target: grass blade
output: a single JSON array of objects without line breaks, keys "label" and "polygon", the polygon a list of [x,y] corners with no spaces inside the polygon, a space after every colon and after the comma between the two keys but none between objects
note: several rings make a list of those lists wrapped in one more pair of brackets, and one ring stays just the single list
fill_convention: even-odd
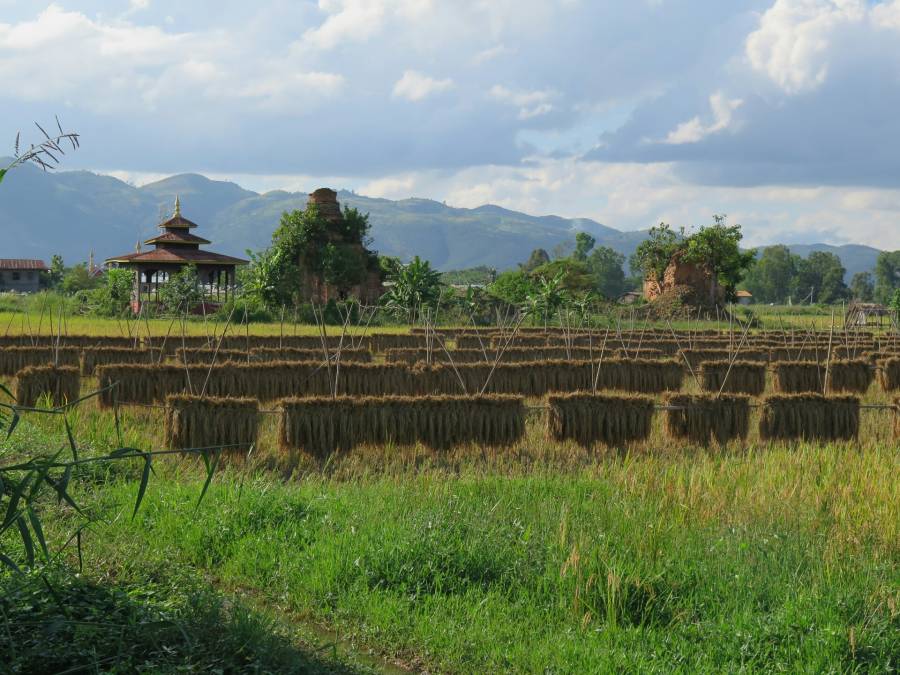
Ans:
[{"label": "grass blade", "polygon": [[195,510],[199,508],[204,498],[216,469],[219,461],[220,451],[216,450],[214,461],[210,464],[208,452],[204,451],[202,455],[207,472],[207,476],[196,506]]},{"label": "grass blade", "polygon": [[30,504],[26,508],[31,526],[31,527],[34,532],[45,559],[48,563],[50,559],[49,552],[43,532],[40,520],[36,513]]},{"label": "grass blade", "polygon": [[26,558],[29,567],[33,567],[34,563],[34,544],[25,518],[20,514],[16,519],[16,524],[18,528],[24,548],[25,548]]},{"label": "grass blade", "polygon": [[142,473],[141,481],[138,492],[134,509],[132,516],[132,520],[135,518],[145,494],[150,475],[152,464],[151,454],[147,453],[143,454],[145,462]]},{"label": "grass blade", "polygon": [[72,453],[74,461],[78,461],[78,452],[77,448],[68,418],[69,417],[65,416],[64,417],[65,426],[69,443]]},{"label": "grass blade", "polygon": [[6,439],[8,440],[11,436],[13,432],[18,424],[20,420],[20,416],[18,411],[14,410],[12,419],[7,430]]}]

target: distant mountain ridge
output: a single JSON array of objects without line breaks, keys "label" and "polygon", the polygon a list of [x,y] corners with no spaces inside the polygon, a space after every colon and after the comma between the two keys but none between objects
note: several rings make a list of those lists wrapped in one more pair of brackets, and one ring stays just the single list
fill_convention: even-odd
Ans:
[{"label": "distant mountain ridge", "polygon": [[[30,165],[10,173],[0,188],[0,235],[4,235],[3,257],[41,258],[47,260],[57,252],[69,263],[86,260],[92,249],[97,260],[134,250],[137,243],[154,235],[158,223],[171,212],[175,196],[180,195],[184,215],[199,224],[199,233],[214,243],[208,248],[231,255],[243,255],[246,249],[258,250],[267,246],[283,212],[306,207],[307,194],[277,191],[259,194],[229,182],[211,180],[199,174],[180,174],[139,187],[109,176],[80,171],[45,173]],[[437,201],[415,198],[396,201],[339,191],[339,201],[371,215],[373,247],[381,253],[407,259],[417,254],[443,271],[485,265],[501,270],[514,267],[538,247],[551,251],[560,243],[573,242],[576,231],[586,231],[596,238],[597,244],[611,247],[628,257],[646,236],[646,231],[620,231],[589,219],[528,215],[490,204],[471,209],[452,207]],[[793,252],[806,256],[812,250],[832,251],[840,256],[850,278],[855,272],[873,270],[878,250],[866,245],[790,245]]]}]

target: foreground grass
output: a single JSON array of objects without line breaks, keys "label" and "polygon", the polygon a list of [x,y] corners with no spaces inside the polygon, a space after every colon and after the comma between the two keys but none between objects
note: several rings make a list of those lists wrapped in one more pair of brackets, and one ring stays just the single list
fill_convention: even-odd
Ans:
[{"label": "foreground grass", "polygon": [[[459,472],[411,471],[405,476],[364,475],[339,481],[313,476],[284,484],[263,473],[246,479],[234,471],[217,479],[200,508],[195,508],[202,478],[192,465],[162,465],[137,517],[130,520],[136,484],[120,476],[81,495],[108,516],[86,539],[87,566],[126,584],[140,585],[183,574],[212,579],[218,588],[251,596],[282,614],[333,626],[354,643],[372,646],[419,666],[451,671],[648,672],[893,672],[900,657],[900,493],[896,480],[900,468],[895,449],[801,446],[726,456],[637,454],[564,474],[529,470],[485,476],[476,464]],[[61,535],[71,526],[59,512],[50,527]]]}]

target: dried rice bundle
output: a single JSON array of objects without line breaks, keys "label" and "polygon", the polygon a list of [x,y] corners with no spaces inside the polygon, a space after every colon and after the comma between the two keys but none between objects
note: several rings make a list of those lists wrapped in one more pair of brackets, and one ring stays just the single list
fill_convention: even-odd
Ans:
[{"label": "dried rice bundle", "polygon": [[229,362],[242,363],[248,363],[248,353],[239,349],[191,348],[185,349],[180,347],[175,350],[175,357],[177,362],[181,364],[196,365],[223,364]]},{"label": "dried rice bundle", "polygon": [[80,376],[79,369],[73,366],[29,366],[16,373],[16,399],[17,405],[25,407],[34,407],[42,395],[49,394],[55,407],[76,401],[80,395]]},{"label": "dried rice bundle", "polygon": [[740,393],[755,396],[761,395],[765,391],[767,367],[764,363],[744,361],[736,361],[732,364],[728,361],[705,361],[700,363],[699,376],[703,389],[708,392]]},{"label": "dried rice bundle", "polygon": [[879,381],[883,390],[886,392],[900,390],[900,358],[893,357],[879,361]]},{"label": "dried rice bundle", "polygon": [[653,400],[647,397],[598,395],[584,392],[549,397],[550,410],[547,430],[551,438],[558,441],[570,439],[588,449],[598,442],[608,446],[623,446],[630,442],[644,440],[649,437],[654,410]]},{"label": "dried rice bundle", "polygon": [[82,376],[90,376],[94,374],[97,367],[102,365],[125,364],[153,364],[159,362],[161,354],[159,349],[128,348],[112,347],[97,347],[95,348],[86,348],[81,352],[80,361],[80,368]]},{"label": "dried rice bundle", "polygon": [[298,448],[318,457],[324,457],[337,450],[346,451],[360,445],[376,445],[388,443],[409,444],[420,442],[428,447],[439,449],[469,443],[492,447],[510,445],[521,439],[525,429],[525,411],[523,398],[504,396],[469,396],[465,397],[377,397],[365,398],[349,397],[288,399],[280,402],[281,415],[278,437],[283,448]]},{"label": "dried rice bundle", "polygon": [[[681,360],[690,364],[691,368],[696,370],[703,361],[728,361],[735,356],[735,352],[727,349],[717,349],[707,348],[705,349],[684,349],[680,351],[678,358]],[[750,361],[759,362],[763,362],[768,360],[768,353],[763,351],[744,349],[737,353],[737,358],[744,362]]]},{"label": "dried rice bundle", "polygon": [[794,439],[827,441],[832,440],[850,440],[857,437],[859,428],[860,403],[858,397],[842,396],[832,396],[826,397],[819,394],[799,394],[801,395],[769,396],[763,402],[763,410],[759,428],[761,438],[765,440],[781,440]]},{"label": "dried rice bundle", "polygon": [[186,395],[171,395],[166,398],[165,431],[168,448],[179,449],[225,447],[230,450],[245,450],[256,444],[259,424],[258,401],[244,398],[204,398]]},{"label": "dried rice bundle", "polygon": [[722,445],[730,440],[746,438],[749,430],[750,409],[748,396],[735,395],[694,395],[677,394],[666,397],[666,431],[671,438],[688,441],[705,446],[714,441]]},{"label": "dried rice bundle", "polygon": [[865,359],[833,361],[827,367],[828,376],[828,391],[843,391],[864,394],[870,387],[874,379],[875,371],[871,362]]},{"label": "dried rice bundle", "polygon": [[13,376],[21,370],[30,366],[43,366],[47,365],[68,366],[79,366],[80,350],[74,347],[64,347],[42,346],[38,347],[26,346],[4,347],[0,352],[0,375]]}]

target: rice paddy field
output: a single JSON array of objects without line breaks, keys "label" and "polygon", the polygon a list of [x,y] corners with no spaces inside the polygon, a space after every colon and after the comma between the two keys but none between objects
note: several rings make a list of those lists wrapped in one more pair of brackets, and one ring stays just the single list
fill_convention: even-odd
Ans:
[{"label": "rice paddy field", "polygon": [[[275,359],[267,350],[308,349],[293,328],[249,332],[278,338],[279,344],[186,340],[206,333],[195,321],[172,346],[161,344],[166,325],[149,330],[155,341],[130,344],[136,360],[98,351],[130,348],[70,340],[70,363],[48,368],[32,343],[2,346],[1,379],[15,396],[23,386],[21,406],[51,407],[103,389],[117,394],[93,396],[57,415],[21,410],[16,428],[0,448],[0,466],[78,446],[68,490],[79,511],[51,491],[35,504],[53,562],[2,576],[0,659],[13,672],[197,671],[202,672],[896,672],[900,658],[900,410],[900,365],[889,334],[835,331],[718,333],[635,331],[616,341],[600,335],[448,333],[439,342],[401,331],[370,330],[393,338],[358,335],[356,360],[305,355],[303,361]],[[142,456],[112,461],[91,461],[123,447],[145,450],[210,446],[222,451],[154,456],[151,472]],[[10,528],[1,538],[3,554],[22,561],[21,534]],[[481,349],[485,359],[452,359],[455,349]],[[535,350],[534,358],[497,357],[504,350]],[[105,327],[78,335],[122,336]]]}]

